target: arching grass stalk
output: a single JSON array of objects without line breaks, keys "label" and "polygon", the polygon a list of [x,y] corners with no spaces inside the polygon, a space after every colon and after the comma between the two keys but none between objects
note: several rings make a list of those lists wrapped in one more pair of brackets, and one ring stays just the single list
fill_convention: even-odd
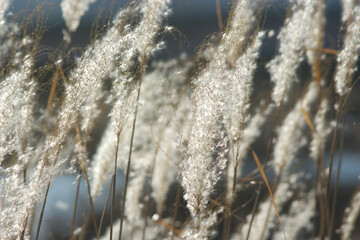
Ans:
[{"label": "arching grass stalk", "polygon": [[[114,170],[113,175],[111,180],[112,190],[112,198],[110,216],[110,239],[112,240],[113,230],[113,224],[115,200],[116,181],[117,171],[118,152],[120,135],[120,130],[117,134],[117,138],[115,154],[114,166]],[[109,195],[111,191],[111,187],[110,190]],[[106,204],[107,206],[107,203]]]},{"label": "arching grass stalk", "polygon": [[104,217],[106,210],[107,207],[109,202],[111,193],[112,193],[113,183],[114,181],[112,177],[109,189],[108,194],[104,208],[102,213],[100,222],[99,227],[97,238],[98,239],[100,239],[101,229]]},{"label": "arching grass stalk", "polygon": [[44,199],[40,215],[38,223],[37,228],[35,239],[36,240],[38,240],[41,226],[42,221],[44,212],[47,199],[48,193],[50,188],[51,182],[48,182]]},{"label": "arching grass stalk", "polygon": [[[260,194],[263,184],[263,182],[260,182],[260,183],[257,190],[258,193],[255,198],[254,205],[251,212],[251,217],[246,235],[246,240],[249,240],[250,238],[251,229],[256,215],[256,212],[259,206],[260,198]],[[262,168],[266,169],[273,149],[274,144],[275,134],[274,132],[271,132],[271,135],[267,144],[266,157],[265,156],[264,167]],[[279,121],[281,114],[281,109],[283,108],[276,108],[275,111],[275,122]]]},{"label": "arching grass stalk", "polygon": [[78,202],[79,194],[81,179],[81,172],[80,170],[79,175],[77,182],[76,190],[75,201],[73,209],[72,220],[70,230],[70,235],[69,239],[72,240],[73,238],[73,234],[75,226],[76,215]]},{"label": "arching grass stalk", "polygon": [[341,131],[340,147],[339,152],[339,158],[338,162],[336,179],[334,193],[333,191],[333,196],[331,209],[330,224],[328,231],[328,236],[329,240],[331,240],[333,236],[332,234],[332,230],[334,225],[335,216],[337,200],[337,196],[339,187],[340,177],[342,162],[343,158],[344,142],[345,129],[346,117],[346,112],[343,117],[343,125]]},{"label": "arching grass stalk", "polygon": [[122,233],[123,227],[124,214],[126,198],[127,188],[129,180],[131,161],[132,149],[135,132],[135,128],[137,116],[137,114],[141,89],[142,78],[145,70],[145,66],[147,61],[147,57],[143,56],[140,61],[140,66],[139,64],[140,72],[138,81],[137,92],[137,97],[135,107],[134,117],[132,126],[132,130],[129,149],[129,155],[127,164],[125,182],[123,194],[123,198],[121,210],[120,228],[119,233],[119,238],[117,239],[121,240]]}]

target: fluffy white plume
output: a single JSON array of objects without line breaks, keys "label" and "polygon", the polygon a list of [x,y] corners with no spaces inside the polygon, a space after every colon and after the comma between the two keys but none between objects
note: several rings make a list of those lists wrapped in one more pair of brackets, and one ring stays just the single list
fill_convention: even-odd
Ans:
[{"label": "fluffy white plume", "polygon": [[354,73],[357,69],[356,65],[358,57],[360,50],[360,6],[356,6],[351,12],[351,22],[347,28],[346,34],[342,49],[337,57],[337,68],[335,78],[336,91],[340,96],[344,96],[349,90],[352,79]]},{"label": "fluffy white plume", "polygon": [[66,25],[69,32],[75,32],[79,26],[81,17],[88,11],[89,7],[89,5],[95,2],[97,0],[62,0],[61,4],[61,8],[64,20],[65,20]]}]

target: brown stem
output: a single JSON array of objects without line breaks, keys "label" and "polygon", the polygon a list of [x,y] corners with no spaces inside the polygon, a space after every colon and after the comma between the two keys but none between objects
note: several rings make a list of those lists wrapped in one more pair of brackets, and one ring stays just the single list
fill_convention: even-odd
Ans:
[{"label": "brown stem", "polygon": [[107,206],[108,206],[109,201],[112,190],[112,186],[113,186],[114,179],[112,177],[111,182],[109,189],[109,192],[107,198],[106,203],[103,210],[99,226],[97,238],[98,240],[100,239],[101,229],[103,221]]},{"label": "brown stem", "polygon": [[76,215],[78,201],[80,185],[81,181],[81,173],[80,173],[78,178],[76,192],[75,201],[73,210],[72,221],[70,232],[70,238],[68,239],[72,240],[73,238],[73,233],[75,225]]},{"label": "brown stem", "polygon": [[51,182],[49,181],[47,185],[44,201],[42,207],[42,208],[39,218],[37,229],[35,240],[38,240],[41,226],[42,221],[44,212],[47,199],[49,190],[50,188]]},{"label": "brown stem", "polygon": [[126,173],[124,189],[122,205],[121,210],[120,231],[119,232],[119,240],[121,240],[123,226],[124,214],[126,198],[127,189],[129,180],[131,162],[132,150],[133,143],[135,132],[135,128],[137,116],[139,101],[141,90],[141,88],[142,78],[145,70],[146,56],[144,56],[141,61],[140,64],[140,74],[138,83],[137,96],[134,115],[134,120],[133,120],[131,137],[129,149],[129,153],[127,166]]},{"label": "brown stem", "polygon": [[340,145],[339,156],[337,172],[335,187],[333,195],[332,209],[331,212],[331,219],[329,228],[328,232],[328,236],[329,240],[333,239],[332,238],[332,231],[334,223],[336,207],[338,191],[339,185],[341,168],[343,157],[342,157],[344,146],[344,138],[346,119],[346,113],[343,118],[343,123],[341,135]]}]

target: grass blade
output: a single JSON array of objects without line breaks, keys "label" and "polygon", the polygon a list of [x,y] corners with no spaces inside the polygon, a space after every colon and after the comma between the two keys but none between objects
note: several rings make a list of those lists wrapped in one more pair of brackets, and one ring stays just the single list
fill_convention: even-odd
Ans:
[{"label": "grass blade", "polygon": [[257,155],[256,154],[253,150],[251,150],[252,154],[253,157],[261,174],[262,178],[263,178],[266,185],[268,189],[270,197],[271,197],[272,203],[277,216],[281,226],[284,237],[285,240],[286,238],[286,237],[283,225],[278,211],[276,206],[274,198],[265,173],[262,167]]}]

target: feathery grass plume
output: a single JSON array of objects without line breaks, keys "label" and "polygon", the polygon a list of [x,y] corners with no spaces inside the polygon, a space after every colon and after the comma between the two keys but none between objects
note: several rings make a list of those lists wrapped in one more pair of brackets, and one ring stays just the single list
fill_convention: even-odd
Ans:
[{"label": "feathery grass plume", "polygon": [[[259,33],[252,50],[249,50],[249,62],[245,63],[244,59],[239,60],[233,70],[229,69],[227,61],[231,62],[238,58],[237,53],[229,50],[232,48],[239,50],[246,33],[242,23],[248,23],[247,1],[239,1],[234,4],[232,16],[228,27],[222,37],[219,46],[215,49],[213,47],[209,53],[211,55],[208,65],[194,81],[195,89],[192,95],[193,103],[193,126],[189,141],[188,152],[187,150],[188,158],[183,161],[181,167],[181,181],[185,191],[184,197],[187,201],[187,205],[193,217],[207,207],[207,202],[214,186],[218,180],[226,164],[226,155],[228,151],[228,140],[226,131],[222,127],[226,113],[227,106],[230,102],[230,96],[234,93],[232,87],[236,85],[231,82],[235,79],[229,77],[235,75],[243,77],[251,77],[253,69],[253,61],[256,59],[262,33]],[[243,69],[237,69],[239,65],[248,67]],[[247,82],[242,84],[247,85]]]},{"label": "feathery grass plume", "polygon": [[119,77],[123,79],[124,74],[127,81],[131,81],[134,76],[129,76],[129,72],[134,65],[134,60],[140,62],[140,64],[146,64],[143,61],[150,57],[164,47],[164,42],[155,42],[155,39],[161,31],[166,32],[171,31],[171,27],[162,27],[162,20],[168,16],[171,12],[169,6],[170,0],[156,0],[152,1],[148,0],[143,0],[136,9],[140,12],[141,20],[134,27],[129,24],[125,26],[125,31],[122,37],[123,43],[117,47],[122,49],[116,59],[120,63],[116,70]]},{"label": "feathery grass plume", "polygon": [[[160,196],[158,190],[162,191],[167,190],[176,173],[176,162],[171,162],[176,156],[176,147],[177,131],[173,125],[175,120],[173,114],[175,110],[177,114],[185,114],[180,112],[176,111],[176,107],[181,101],[189,99],[190,94],[186,86],[186,76],[175,74],[173,72],[186,71],[187,69],[180,66],[180,62],[176,61],[166,63],[162,62],[154,64],[155,70],[149,73],[144,75],[142,82],[142,94],[140,98],[140,104],[138,110],[132,157],[137,160],[134,161],[131,171],[131,179],[129,183],[127,198],[127,207],[125,211],[129,223],[136,225],[142,225],[142,210],[140,206],[147,205],[141,201],[144,190],[147,195],[151,186],[146,186],[146,178],[150,178],[151,182],[156,167],[163,169],[157,178],[162,176],[165,181],[161,182],[159,186],[155,186],[157,196]],[[167,156],[160,156],[161,153],[166,150]],[[165,176],[172,173],[172,180]],[[168,148],[164,150],[165,144],[170,144]],[[162,194],[163,202],[165,197],[166,192]],[[158,161],[160,161],[164,164],[160,166]],[[166,164],[170,167],[165,170]],[[169,93],[170,95],[166,98]]]},{"label": "feathery grass plume", "polygon": [[34,203],[41,200],[42,194],[49,180],[62,173],[63,173],[64,165],[69,161],[66,159],[62,159],[55,164],[44,169],[41,175],[37,174],[39,172],[36,168],[34,175],[29,176],[28,180],[25,184],[21,178],[25,163],[30,162],[34,157],[38,157],[39,154],[34,150],[27,153],[19,157],[19,163],[15,164],[7,173],[8,177],[0,183],[5,187],[1,190],[6,194],[1,197],[0,225],[1,237],[4,239],[21,239],[21,235],[25,237],[25,239],[30,239],[31,229],[29,229],[30,222],[32,218]]},{"label": "feathery grass plume", "polygon": [[11,41],[4,41],[3,38],[12,31],[10,29],[15,26],[6,21],[5,13],[6,13],[9,7],[11,0],[0,0],[0,39],[1,43],[0,48],[0,55],[1,57],[4,56],[7,51],[7,50],[11,48]]},{"label": "feathery grass plume", "polygon": [[[134,29],[131,33],[127,35],[127,43],[128,45],[126,51],[118,58],[122,60],[119,68],[116,70],[119,72],[118,76],[125,76],[126,82],[130,82],[133,77],[131,76],[127,76],[126,72],[130,70],[132,60],[138,56],[139,56],[138,60],[140,63],[140,72],[144,72],[147,58],[163,47],[163,42],[156,43],[155,38],[161,28],[162,21],[170,12],[168,5],[170,1],[168,0],[157,0],[153,1],[143,1],[140,5],[140,14],[142,18],[138,25]],[[135,195],[139,196],[143,185],[141,182],[145,181],[146,174],[142,175],[136,175],[137,179],[131,181],[130,186],[129,193],[124,201],[126,201],[130,196],[136,203],[138,198]],[[139,215],[138,206],[134,208],[130,207],[123,209],[127,213],[127,217],[132,220],[136,219]],[[146,169],[146,161],[142,162],[139,158],[135,163],[133,167],[142,166]],[[111,114],[116,115],[119,110],[116,107],[117,103],[115,103],[115,107]],[[136,125],[137,132],[141,132],[142,125]],[[144,160],[148,158],[151,153],[146,152],[147,156],[142,156]],[[143,142],[142,147],[147,148],[147,142]],[[131,186],[135,183],[136,189],[131,190]],[[134,211],[129,212],[128,209],[133,209]],[[117,123],[112,122],[116,126]],[[135,144],[139,144],[139,142],[135,142]],[[119,136],[119,131],[116,135]],[[142,150],[141,153],[145,153]],[[125,186],[125,192],[127,187]],[[130,145],[132,145],[132,141]]]},{"label": "feathery grass plume", "polygon": [[[195,81],[196,87],[192,95],[193,103],[193,120],[191,133],[189,138],[188,151],[188,156],[181,164],[181,183],[185,191],[184,198],[187,202],[187,206],[193,218],[197,218],[204,215],[201,213],[205,211],[211,193],[222,172],[226,166],[227,161],[226,156],[228,149],[228,140],[224,128],[222,128],[222,117],[228,102],[229,83],[219,81],[223,76],[224,64],[222,64],[220,59],[215,59],[220,62],[212,62],[208,68]],[[202,230],[201,225],[197,230]],[[197,217],[198,213],[203,215]],[[199,224],[203,221],[198,221]]]},{"label": "feathery grass plume", "polygon": [[354,0],[341,0],[342,8],[342,15],[341,19],[343,23],[344,23],[349,20],[349,19],[351,15],[352,10],[355,5],[354,4]]},{"label": "feathery grass plume", "polygon": [[[261,44],[264,36],[264,32],[259,32],[256,36],[253,42],[237,60],[235,63],[235,67],[232,72],[228,71],[226,76],[230,82],[231,96],[227,111],[228,111],[228,121],[227,119],[228,133],[230,136],[231,160],[228,172],[228,184],[232,185],[234,174],[234,167],[238,173],[242,169],[238,168],[243,156],[239,155],[240,148],[245,147],[241,140],[245,127],[248,122],[250,117],[248,111],[250,107],[250,99],[252,91],[253,79],[253,75],[256,68],[256,61],[258,57]],[[228,189],[227,199],[231,200],[233,196],[233,189]],[[255,137],[246,141],[250,143]],[[249,145],[245,146],[249,148]]]},{"label": "feathery grass plume", "polygon": [[[19,62],[18,57],[22,58],[25,55],[29,54],[30,49],[34,48],[33,43],[36,42],[32,40],[36,38],[36,36],[32,35],[25,31],[15,22],[13,18],[9,17],[5,17],[0,24],[0,62],[1,72],[4,71],[7,67],[11,69],[16,66],[10,65],[4,65],[10,63],[14,61]],[[22,34],[28,34],[22,36],[22,38],[18,37]]]},{"label": "feathery grass plume", "polygon": [[[156,21],[151,14],[143,11],[144,17],[137,27],[133,31],[129,24],[122,27],[126,20],[126,16],[132,13],[132,6],[119,12],[113,21],[113,25],[100,40],[97,40],[94,45],[84,55],[77,69],[72,75],[85,79],[87,78],[95,80],[87,85],[92,89],[87,93],[85,101],[90,94],[95,94],[95,99],[91,98],[90,102],[102,97],[100,81],[114,71],[117,60],[121,62],[121,68],[124,72],[129,70],[133,63],[132,59],[139,51],[139,47],[135,44],[141,35],[142,36],[146,27],[147,21]],[[128,114],[132,111],[130,105],[133,100],[132,98],[128,99],[126,79],[122,78],[119,72],[120,78],[116,78],[113,85],[114,105],[113,110],[110,115],[113,119],[112,122],[115,126],[114,130],[118,133],[122,128],[127,118]],[[91,103],[91,112],[96,111],[96,104]],[[148,31],[147,34],[153,39],[156,33]],[[82,108],[83,112],[90,109]],[[147,46],[151,43],[146,42]],[[159,26],[155,29],[158,30]],[[95,170],[98,172],[103,172]],[[93,194],[98,191],[93,192]]]},{"label": "feathery grass plume", "polygon": [[[113,163],[114,163],[117,135],[112,124],[109,122],[104,132],[95,154],[92,159],[91,166],[89,174],[91,181],[91,194],[94,200],[98,197],[107,181],[111,178],[111,174],[113,171]],[[121,143],[119,148],[118,155],[118,159],[121,159],[118,162],[118,168],[125,168],[125,156],[128,152],[128,148],[124,145],[130,141],[130,134],[129,129],[131,129],[131,122],[132,118],[130,114],[132,113],[134,103],[136,99],[134,91],[130,96],[124,97],[123,108],[122,112],[123,114],[120,118],[122,122],[121,125],[116,126],[121,132],[119,142]]]},{"label": "feathery grass plume", "polygon": [[[135,104],[135,90],[131,87],[134,80],[129,72],[134,63],[134,57],[136,60],[138,54],[141,56],[150,56],[159,49],[159,46],[155,47],[153,41],[161,27],[161,21],[163,17],[169,14],[168,1],[143,1],[140,6],[141,20],[134,28],[128,24],[123,27],[123,32],[113,36],[120,39],[120,44],[116,46],[118,50],[115,61],[119,62],[119,66],[111,70],[113,75],[114,80],[112,88],[112,95],[113,107],[110,113],[110,121],[111,125],[107,129],[94,160],[91,175],[93,182],[93,196],[97,196],[103,185],[108,180],[103,174],[110,171],[113,160],[110,156],[115,156],[115,151],[111,150],[107,151],[113,147],[115,150],[116,146],[117,137],[129,137],[130,134],[121,133],[125,125],[130,114],[134,110]],[[116,22],[120,24],[121,17],[125,17],[132,14],[129,11],[118,14]],[[122,142],[124,151],[120,151],[124,159],[129,151],[124,149],[128,146]],[[116,26],[112,31],[117,32],[120,26]],[[131,124],[124,129],[131,129]],[[121,166],[121,158],[119,162]],[[104,152],[106,157],[104,159]]]},{"label": "feathery grass plume", "polygon": [[[67,135],[78,115],[83,105],[88,97],[92,92],[96,84],[107,76],[114,67],[114,65],[108,63],[113,63],[118,50],[120,32],[117,28],[120,23],[119,21],[115,21],[113,27],[109,29],[109,30],[101,40],[97,40],[93,46],[89,47],[82,57],[78,59],[76,68],[70,73],[69,80],[65,87],[65,97],[60,111],[58,117],[58,128],[57,133],[48,138],[43,158],[43,165],[47,164],[48,154],[58,152]],[[55,155],[53,159],[49,158],[49,162],[53,162],[57,159]]]},{"label": "feathery grass plume", "polygon": [[[300,234],[301,230],[305,229],[310,233],[312,228],[311,218],[314,216],[315,212],[316,203],[315,198],[315,192],[316,191],[312,190],[307,193],[305,192],[301,193],[299,199],[297,199],[291,203],[290,208],[288,213],[281,215],[284,222],[284,227],[286,234],[287,239],[301,239]],[[273,239],[280,240],[284,239],[282,230],[278,230],[273,234]]]},{"label": "feathery grass plume", "polygon": [[312,157],[315,161],[323,154],[325,147],[326,140],[332,129],[331,125],[327,123],[327,121],[326,116],[329,109],[329,101],[327,98],[323,98],[321,101],[319,108],[314,120],[315,130],[312,134],[312,140],[310,144],[310,157]]},{"label": "feathery grass plume", "polygon": [[93,157],[91,163],[89,174],[91,181],[91,195],[95,201],[100,194],[104,186],[109,179],[113,170],[112,164],[114,160],[115,156],[116,140],[116,135],[113,129],[111,124],[108,124],[101,138],[101,140]]},{"label": "feathery grass plume", "polygon": [[259,32],[255,38],[253,43],[246,49],[245,53],[240,56],[237,60],[234,67],[233,71],[228,71],[225,73],[229,74],[226,77],[230,83],[231,95],[231,99],[227,109],[229,116],[229,133],[236,139],[240,138],[245,125],[250,117],[248,113],[250,106],[250,97],[252,93],[253,77],[254,72],[256,68],[256,61],[259,55],[260,48],[264,34],[264,32]]},{"label": "feathery grass plume", "polygon": [[317,8],[317,11],[315,11],[313,16],[312,17],[313,21],[307,22],[308,23],[312,25],[310,27],[309,25],[309,30],[306,34],[305,40],[306,56],[309,64],[312,68],[312,73],[314,78],[316,78],[316,71],[315,66],[319,56],[319,51],[322,46],[323,39],[324,35],[324,28],[325,22],[326,20],[324,15],[325,9],[325,4],[323,0],[313,0],[314,4],[316,4],[315,8]]},{"label": "feathery grass plume", "polygon": [[[46,169],[51,169],[57,162],[59,153],[69,132],[73,126],[77,118],[82,106],[92,91],[97,82],[105,78],[114,67],[115,59],[116,55],[121,51],[120,45],[122,33],[118,26],[122,23],[121,18],[123,11],[120,11],[114,21],[113,25],[100,40],[97,40],[94,45],[89,47],[85,52],[81,58],[76,61],[76,68],[70,73],[69,80],[65,86],[65,96],[58,114],[56,129],[47,137],[41,158],[37,165],[33,175],[37,177],[31,185],[33,192],[28,199],[28,205],[27,209],[31,210],[35,205],[37,195],[41,194],[41,186],[45,185],[49,186],[53,176],[52,174],[45,176],[43,174]],[[30,212],[26,212],[27,216],[22,219],[26,220],[30,216]]]},{"label": "feathery grass plume", "polygon": [[213,61],[210,65],[195,81],[196,86],[192,95],[193,103],[193,121],[191,134],[189,139],[188,152],[188,158],[183,161],[181,165],[181,179],[182,185],[185,191],[184,197],[187,202],[187,206],[193,217],[205,209],[211,192],[226,164],[227,140],[225,136],[225,132],[221,127],[221,119],[228,101],[229,84],[226,82],[220,82],[225,65],[221,63],[221,59],[215,59],[220,62]]},{"label": "feathery grass plume", "polygon": [[[165,201],[169,192],[171,184],[175,181],[178,173],[178,167],[180,163],[179,152],[175,150],[179,149],[177,140],[180,134],[182,134],[181,138],[186,139],[185,135],[189,132],[190,126],[189,119],[192,119],[188,116],[191,114],[191,102],[189,96],[182,95],[183,97],[177,106],[175,112],[167,113],[176,117],[169,122],[167,128],[162,131],[162,138],[156,139],[158,151],[154,164],[151,182],[152,191],[151,195],[155,201],[157,213],[161,216],[166,209]],[[165,111],[172,111],[169,108]]]},{"label": "feathery grass plume", "polygon": [[60,145],[79,113],[83,109],[83,105],[91,94],[96,86],[106,77],[107,77],[114,68],[117,55],[121,52],[122,48],[121,47],[124,42],[121,37],[123,33],[120,27],[123,22],[122,18],[130,9],[126,9],[119,12],[113,22],[113,26],[108,30],[102,38],[95,41],[94,45],[89,47],[80,59],[76,60],[76,68],[70,73],[69,80],[65,88],[65,98],[63,102],[62,108],[59,113],[59,132],[57,137],[59,141]]},{"label": "feathery grass plume", "polygon": [[66,25],[69,32],[75,32],[77,29],[79,25],[81,17],[88,11],[89,7],[89,5],[95,2],[97,0],[62,0],[61,4],[61,8],[64,20],[65,20]]},{"label": "feathery grass plume", "polygon": [[221,44],[217,46],[213,45],[208,46],[202,53],[204,57],[210,61],[212,57],[220,52],[225,58],[225,62],[230,68],[234,68],[233,64],[236,62],[239,56],[244,50],[247,38],[255,20],[254,11],[251,5],[251,1],[245,0],[236,0],[232,5],[231,11],[229,15],[228,24],[221,36]]},{"label": "feathery grass plume", "polygon": [[[125,128],[124,127],[130,114],[135,109],[135,89],[133,89],[133,82],[135,80],[129,72],[134,63],[134,58],[137,58],[137,54],[143,57],[149,57],[154,53],[159,50],[162,45],[154,42],[156,36],[161,27],[161,20],[168,15],[170,11],[168,7],[169,1],[159,0],[157,1],[143,1],[140,6],[140,10],[142,18],[140,22],[133,28],[129,25],[124,26],[124,34],[117,37],[122,39],[122,44],[117,46],[121,50],[115,59],[119,61],[119,65],[112,74],[116,76],[113,84],[112,95],[113,107],[110,113],[110,120],[112,131],[115,131],[114,137],[112,141],[117,141],[117,136],[126,138],[130,136],[130,132],[122,134],[122,130],[131,131],[131,124]],[[99,161],[94,161],[92,169],[93,179],[94,189],[93,194],[97,195],[102,187],[101,186],[107,179],[101,176],[104,172],[108,172],[111,167],[112,162],[110,158],[103,158],[101,151],[97,156]],[[123,142],[120,145],[122,156],[119,160],[119,165],[125,161],[128,151],[128,144],[130,140]],[[112,144],[110,140],[103,140],[100,149],[109,149]],[[111,137],[112,133],[108,128],[106,138]],[[114,150],[116,147],[116,143],[114,143]],[[111,155],[105,154],[109,157]]]},{"label": "feathery grass plume", "polygon": [[[139,25],[134,31],[134,35],[137,36],[136,40],[134,43],[139,54],[143,57],[146,56],[147,58],[164,47],[163,41],[157,44],[154,42],[155,38],[161,29],[162,25],[163,19],[169,16],[171,12],[171,10],[168,5],[172,1],[168,0],[144,0],[141,5],[141,13],[143,16],[143,20],[139,24]],[[164,27],[164,31],[171,31],[172,27]]]},{"label": "feathery grass plume", "polygon": [[287,19],[278,36],[280,43],[278,54],[266,65],[271,75],[271,80],[274,84],[272,95],[272,98],[277,107],[288,101],[288,97],[292,87],[297,78],[296,71],[298,67],[304,58],[305,42],[310,32],[315,31],[311,28],[314,26],[313,21],[313,17],[316,13],[318,6],[318,1],[308,0],[298,1],[292,7],[292,15]]},{"label": "feathery grass plume", "polygon": [[[26,213],[22,215],[22,213],[27,210],[23,207],[26,206],[29,194],[29,190],[28,185],[24,184],[23,175],[23,171],[27,166],[34,156],[33,157],[34,152],[32,149],[28,149],[25,154],[20,155],[17,160],[11,168],[1,168],[1,173],[3,177],[0,180],[1,191],[1,195],[0,218],[0,231],[3,239],[17,239],[21,234],[23,232],[28,221],[23,219]],[[24,196],[20,199],[19,196]]]},{"label": "feathery grass plume", "polygon": [[175,180],[174,176],[176,176],[179,163],[177,148],[177,143],[180,133],[186,133],[189,123],[191,108],[191,102],[189,90],[187,83],[188,78],[187,73],[193,64],[192,62],[185,58],[180,60],[169,60],[166,62],[161,62],[155,65],[156,69],[152,72],[153,78],[150,79],[155,87],[158,83],[156,79],[161,77],[161,90],[159,97],[155,102],[162,102],[161,105],[157,103],[155,109],[153,106],[154,112],[157,108],[159,111],[152,113],[160,116],[153,117],[151,129],[153,141],[154,141],[156,154],[152,168],[153,170],[151,177],[152,196],[156,202],[157,213],[161,216],[165,208],[164,203],[171,183]]},{"label": "feathery grass plume", "polygon": [[314,81],[309,84],[309,85],[305,94],[303,98],[298,101],[295,106],[291,112],[287,114],[286,118],[284,119],[283,124],[278,130],[278,135],[274,149],[273,160],[274,158],[274,168],[276,175],[284,174],[284,171],[287,167],[294,159],[298,150],[302,147],[307,143],[307,139],[304,135],[307,125],[304,117],[302,111],[310,112],[312,104],[316,100],[317,96],[317,92],[316,82]]},{"label": "feathery grass plume", "polygon": [[[122,49],[116,59],[121,64],[115,69],[117,77],[113,85],[115,95],[114,98],[115,103],[111,113],[110,114],[113,120],[111,121],[114,126],[119,125],[115,122],[122,119],[118,117],[122,105],[123,97],[121,96],[122,90],[119,96],[118,85],[121,90],[124,85],[136,80],[129,73],[130,70],[134,63],[133,60],[136,59],[142,64],[147,64],[142,61],[149,57],[164,46],[163,42],[155,43],[155,38],[160,31],[162,19],[167,16],[170,12],[168,5],[170,1],[168,0],[158,0],[154,1],[146,0],[140,4],[141,20],[135,28],[131,29],[130,25],[125,26],[126,34],[122,36],[124,41],[118,47]],[[141,57],[137,59],[137,54]]]},{"label": "feathery grass plume", "polygon": [[[22,155],[28,146],[28,140],[32,133],[32,129],[34,122],[33,112],[36,90],[36,82],[31,76],[33,61],[30,55],[23,56],[19,55],[15,57],[14,68],[10,73],[0,84],[0,130],[1,134],[0,139],[0,164],[4,161],[6,156],[15,155],[10,158],[16,158],[16,154]],[[7,161],[11,161],[11,159],[6,159]]]},{"label": "feathery grass plume", "polygon": [[[9,52],[11,48],[15,45],[14,42],[14,38],[12,38],[13,35],[14,37],[19,30],[18,28],[15,24],[11,23],[3,24],[0,23],[0,63],[1,64],[0,66],[3,67],[2,65],[5,58]],[[5,21],[3,20],[2,20],[3,22]]]},{"label": "feathery grass plume", "polygon": [[96,120],[99,116],[101,112],[100,107],[101,100],[103,99],[105,95],[105,91],[103,90],[104,86],[103,87],[102,81],[97,81],[99,82],[96,82],[92,91],[88,97],[85,101],[83,106],[81,109],[80,113],[81,117],[80,130],[84,133],[86,138],[89,137],[89,136],[93,129]]},{"label": "feathery grass plume", "polygon": [[247,0],[236,0],[232,7],[232,10],[229,17],[229,22],[227,27],[222,37],[222,44],[218,46],[218,51],[223,53],[224,56],[226,56],[227,64],[231,64],[237,61],[239,54],[244,46],[245,41],[250,30],[255,20],[253,10],[250,6],[251,2]]},{"label": "feathery grass plume", "polygon": [[[11,0],[0,0],[0,26],[5,25],[5,21],[4,16],[6,11],[8,10]],[[0,36],[2,36],[1,34]]]},{"label": "feathery grass plume", "polygon": [[356,228],[356,222],[360,214],[360,191],[358,190],[353,196],[349,205],[345,210],[345,217],[343,218],[343,222],[341,226],[341,230],[342,240],[348,240],[352,239],[351,237],[352,233]]},{"label": "feathery grass plume", "polygon": [[348,18],[350,22],[347,29],[343,45],[341,50],[337,57],[337,67],[335,77],[335,89],[337,94],[343,96],[349,91],[352,78],[354,73],[357,69],[356,65],[360,51],[360,6],[357,6],[352,9],[351,14]]}]

